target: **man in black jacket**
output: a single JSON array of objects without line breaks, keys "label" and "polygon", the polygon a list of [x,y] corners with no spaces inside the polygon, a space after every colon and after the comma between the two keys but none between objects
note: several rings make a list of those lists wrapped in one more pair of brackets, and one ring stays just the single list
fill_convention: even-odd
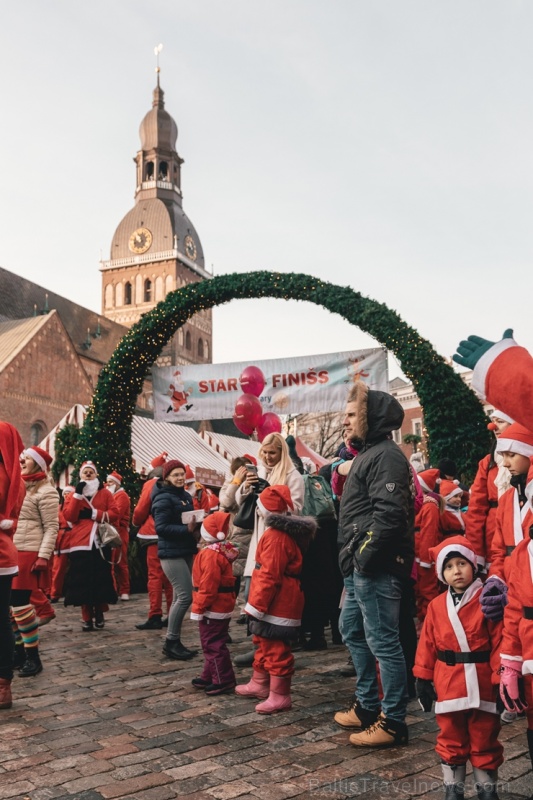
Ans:
[{"label": "man in black jacket", "polygon": [[[349,738],[354,746],[387,746],[407,743],[408,736],[405,718],[408,698],[406,665],[399,639],[400,604],[402,592],[411,572],[414,554],[413,536],[414,492],[413,478],[408,461],[391,437],[391,431],[401,428],[404,412],[397,400],[387,393],[371,390],[363,383],[357,383],[350,389],[344,425],[354,446],[359,452],[358,456],[344,465],[347,477],[341,501],[338,540],[340,548],[350,542],[353,555],[353,572],[345,578],[345,597],[339,623],[343,640],[349,649],[356,669],[357,685],[355,701],[349,710],[335,714],[335,721],[343,727],[356,730]],[[376,660],[379,664],[383,696],[379,701]]]}]

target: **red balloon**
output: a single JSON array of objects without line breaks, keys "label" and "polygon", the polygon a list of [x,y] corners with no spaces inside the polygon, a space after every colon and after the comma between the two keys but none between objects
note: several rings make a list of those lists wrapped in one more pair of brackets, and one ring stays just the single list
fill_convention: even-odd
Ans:
[{"label": "red balloon", "polygon": [[242,394],[236,402],[234,416],[242,422],[248,427],[255,428],[261,419],[263,412],[261,404],[257,397],[251,394]]},{"label": "red balloon", "polygon": [[243,392],[259,397],[264,389],[266,381],[263,373],[260,368],[253,366],[248,366],[242,372],[239,379],[240,385]]},{"label": "red balloon", "polygon": [[248,436],[252,435],[254,431],[254,428],[247,425],[241,420],[234,415],[233,417],[233,421],[237,429],[244,434]]},{"label": "red balloon", "polygon": [[257,426],[258,439],[261,443],[268,434],[275,433],[281,433],[282,427],[282,423],[280,418],[277,414],[270,412],[266,412],[262,417]]}]

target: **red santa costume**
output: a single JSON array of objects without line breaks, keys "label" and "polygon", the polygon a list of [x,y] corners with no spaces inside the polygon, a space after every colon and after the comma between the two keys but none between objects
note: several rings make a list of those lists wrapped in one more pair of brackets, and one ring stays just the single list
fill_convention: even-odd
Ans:
[{"label": "red santa costume", "polygon": [[24,448],[18,430],[8,423],[0,421],[0,600],[0,709],[10,708],[12,704],[11,683],[13,676],[13,656],[14,642],[10,616],[10,596],[12,580],[18,571],[18,562],[17,551],[12,541],[25,493],[25,488],[20,469],[19,457]]},{"label": "red santa costume", "polygon": [[254,643],[257,647],[253,664],[253,676],[249,684],[236,687],[236,693],[243,696],[268,697],[265,701],[255,706],[258,713],[269,714],[291,708],[290,687],[295,664],[289,643],[299,637],[304,596],[300,583],[303,555],[316,532],[316,521],[309,517],[292,517],[289,510],[294,508],[289,487],[279,485],[266,488],[258,497],[257,510],[264,517],[266,529],[258,544],[248,599],[244,610],[250,617],[249,624]]},{"label": "red santa costume", "polygon": [[435,574],[434,567],[429,554],[429,549],[438,545],[442,538],[440,527],[440,517],[441,501],[435,492],[437,485],[440,481],[440,469],[428,469],[418,474],[418,479],[424,495],[423,503],[415,518],[415,559],[417,567],[417,577],[415,589],[418,619],[422,622],[426,615],[429,602],[439,594],[440,590]]},{"label": "red santa costume", "polygon": [[112,556],[115,583],[118,595],[123,602],[129,600],[130,584],[128,554],[131,502],[129,496],[122,486],[122,477],[118,472],[114,471],[107,476],[107,488],[114,496],[113,506],[117,517],[117,529],[121,538],[121,547],[113,549]]},{"label": "red santa costume", "polygon": [[440,525],[442,539],[463,534],[465,530],[465,516],[461,513],[460,509],[449,504],[448,501],[453,498],[463,494],[463,491],[458,484],[458,481],[446,480],[442,480],[440,486],[440,494],[445,504],[444,509],[441,514]]},{"label": "red santa costume", "polygon": [[[151,492],[158,480],[156,476],[144,483],[139,500],[133,512],[132,523],[139,529],[136,537],[140,544],[146,548],[147,580],[147,587],[149,603],[148,620],[135,626],[140,630],[149,629],[159,629],[163,627],[161,620],[163,615],[162,605],[163,591],[166,599],[167,614],[172,603],[173,593],[172,586],[163,572],[157,552],[157,536],[154,522],[151,512]],[[163,465],[166,461],[167,453],[163,453],[152,461],[151,465],[154,469]]]},{"label": "red santa costume", "polygon": [[[497,738],[500,727],[500,719],[496,709],[499,657],[502,624],[485,620],[479,601],[482,584],[481,579],[475,579],[463,593],[454,592],[451,586],[430,603],[417,650],[414,673],[417,678],[433,682],[437,698],[435,705],[436,718],[439,728],[436,750],[444,765],[462,768],[463,772],[466,761],[470,759],[476,778],[483,773],[490,773],[490,779],[496,781],[495,771],[503,761],[503,749]],[[472,566],[472,578],[476,570],[476,555],[465,537],[459,536],[446,539],[432,551],[438,577],[444,583],[443,571],[447,560],[455,556],[464,557]]]},{"label": "red santa costume", "polygon": [[500,408],[514,420],[533,431],[533,358],[525,348],[521,347],[511,338],[504,338],[492,346],[488,351],[484,353],[475,366],[472,378],[472,386],[480,396],[495,407]]},{"label": "red santa costume", "polygon": [[59,509],[59,526],[52,568],[51,598],[51,602],[57,602],[63,595],[63,589],[64,581],[68,565],[68,553],[70,544],[69,540],[71,524],[66,521],[63,512],[63,507],[67,495],[74,491],[74,486],[67,486],[63,489],[62,498]]},{"label": "red santa costume", "polygon": [[523,675],[527,710],[527,734],[530,758],[533,766],[533,539],[529,536],[517,545],[508,561],[510,562],[508,596],[508,603],[504,612],[504,630],[501,645],[501,657],[504,670],[501,683],[505,682],[505,667]]},{"label": "red santa costume", "polygon": [[195,510],[203,510],[206,515],[210,513],[211,508],[208,491],[202,484],[196,481],[194,474],[190,466],[186,464],[185,487],[186,491],[190,494],[193,500],[193,505]]},{"label": "red santa costume", "polygon": [[[533,522],[533,513],[530,500],[533,494],[533,462],[526,476],[513,476],[512,481],[513,485],[500,497],[496,518],[496,525],[491,548],[489,576],[496,576],[507,582],[510,566],[509,557],[517,545],[527,536],[530,526]],[[517,453],[531,459],[533,458],[533,433],[517,423],[513,423],[499,438],[497,446],[497,452],[508,452]]]},{"label": "red santa costume", "polygon": [[84,471],[86,467],[97,476],[97,469],[92,461],[85,461],[80,468],[81,479],[74,492],[67,497],[63,510],[65,518],[71,525],[69,555],[70,566],[65,583],[65,605],[81,606],[82,616],[82,630],[87,631],[93,630],[93,618],[96,629],[104,628],[103,612],[108,609],[108,604],[114,604],[117,600],[110,564],[110,548],[100,549],[98,537],[98,523],[107,521],[116,526],[118,519],[113,503],[113,495],[99,482],[98,477],[92,479],[84,478]]},{"label": "red santa costume", "polygon": [[202,689],[209,695],[217,695],[233,690],[236,682],[229,652],[227,646],[228,630],[231,616],[235,606],[235,579],[233,575],[232,564],[238,556],[238,549],[226,540],[231,518],[229,513],[218,511],[206,518],[201,526],[201,537],[204,543],[194,560],[192,575],[193,595],[191,618],[199,621],[200,639],[204,656],[204,665],[200,677],[193,679],[192,683],[195,688]]}]

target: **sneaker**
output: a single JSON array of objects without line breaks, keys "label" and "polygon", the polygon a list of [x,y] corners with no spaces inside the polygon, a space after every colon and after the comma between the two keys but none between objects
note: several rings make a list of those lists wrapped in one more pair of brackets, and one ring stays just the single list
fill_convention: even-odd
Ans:
[{"label": "sneaker", "polygon": [[349,737],[350,743],[355,746],[372,747],[387,747],[408,744],[408,730],[405,724],[386,719],[381,712],[377,721],[372,725],[359,733],[353,734]]},{"label": "sneaker", "polygon": [[88,620],[90,621],[82,621],[82,631],[87,632],[93,631],[94,629],[93,623],[92,620]]},{"label": "sneaker", "polygon": [[205,680],[199,677],[197,678],[193,678],[191,682],[192,686],[196,689],[205,690],[209,685],[210,687],[211,683],[209,680]]},{"label": "sneaker", "polygon": [[235,681],[223,684],[211,684],[206,687],[205,692],[206,695],[213,696],[233,692],[236,685]]},{"label": "sneaker", "polygon": [[130,599],[130,598],[129,594],[125,593],[124,593],[122,594],[121,594],[119,599],[122,601],[129,601]]},{"label": "sneaker", "polygon": [[337,712],[334,717],[334,721],[343,728],[350,729],[364,729],[370,727],[379,719],[380,711],[373,711],[362,708],[356,698],[351,707],[344,711]]},{"label": "sneaker", "polygon": [[95,614],[95,620],[94,624],[96,629],[103,629],[105,625],[105,623],[104,616],[102,611],[96,611]]},{"label": "sneaker", "polygon": [[139,630],[161,630],[163,626],[161,616],[159,615],[155,615],[147,619],[144,623],[136,624],[135,628]]},{"label": "sneaker", "polygon": [[505,724],[509,724],[513,722],[517,719],[517,713],[506,710],[504,710],[500,715],[501,722]]}]

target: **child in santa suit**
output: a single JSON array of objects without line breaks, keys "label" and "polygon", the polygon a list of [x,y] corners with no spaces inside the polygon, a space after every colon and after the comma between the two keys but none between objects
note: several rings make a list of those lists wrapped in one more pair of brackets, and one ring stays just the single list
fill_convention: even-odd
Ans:
[{"label": "child in santa suit", "polygon": [[518,713],[526,710],[527,720],[527,738],[530,757],[533,767],[533,529],[530,527],[528,535],[515,549],[510,557],[509,584],[507,596],[508,602],[504,614],[504,629],[501,647],[501,661],[502,669],[500,681],[500,692],[503,703],[508,711]]},{"label": "child in santa suit", "polygon": [[120,600],[125,601],[129,600],[130,584],[128,557],[131,501],[129,496],[122,486],[122,477],[118,472],[114,471],[107,475],[106,487],[114,496],[114,508],[117,515],[117,529],[121,538],[121,547],[113,550],[112,556],[114,575],[117,590]]},{"label": "child in santa suit", "polygon": [[441,481],[439,490],[444,504],[444,509],[441,514],[440,524],[441,532],[441,538],[445,539],[452,536],[464,535],[465,527],[465,516],[461,513],[461,509],[463,498],[463,492],[457,480],[449,480],[445,479]]},{"label": "child in santa suit", "polygon": [[204,689],[207,695],[217,695],[233,691],[236,681],[227,644],[229,623],[236,603],[235,586],[232,565],[238,555],[238,549],[227,540],[231,517],[229,513],[218,511],[207,517],[202,524],[201,533],[202,544],[200,551],[195,557],[192,571],[193,595],[191,618],[199,621],[200,640],[204,656],[204,666],[200,677],[192,679],[192,685],[198,689]]},{"label": "child in santa suit", "polygon": [[193,506],[195,510],[203,510],[206,516],[211,510],[211,505],[207,489],[200,483],[196,481],[194,474],[190,466],[186,464],[185,487],[186,491],[190,494],[193,500]]},{"label": "child in santa suit", "polygon": [[64,505],[67,495],[74,492],[74,486],[67,485],[62,491],[59,507],[59,526],[58,533],[52,566],[52,573],[51,592],[50,599],[51,603],[57,603],[63,595],[63,588],[66,572],[68,567],[69,537],[71,524],[66,521],[63,512]]},{"label": "child in santa suit", "polygon": [[255,708],[258,713],[270,714],[291,709],[290,686],[295,664],[290,642],[297,640],[300,634],[301,619],[304,605],[304,595],[300,584],[303,556],[316,532],[317,522],[311,517],[290,516],[290,512],[294,507],[289,488],[284,485],[275,485],[262,490],[257,501],[257,512],[264,518],[266,529],[258,544],[248,600],[245,607],[256,650],[253,665],[253,677],[248,683],[236,687],[236,694],[263,699]]},{"label": "child in santa suit", "polygon": [[440,515],[443,504],[440,496],[436,493],[438,484],[440,484],[439,469],[422,470],[417,476],[424,495],[423,503],[415,518],[415,559],[417,567],[417,580],[415,589],[417,610],[417,617],[422,623],[426,615],[429,602],[439,594],[439,585],[435,575],[434,565],[429,555],[429,550],[439,544],[442,539],[440,524]]},{"label": "child in santa suit", "polygon": [[480,800],[497,800],[497,770],[503,760],[503,749],[498,740],[500,718],[496,708],[499,659],[502,623],[485,620],[479,600],[483,582],[475,577],[477,565],[475,553],[464,536],[447,538],[431,552],[439,579],[449,588],[430,603],[417,650],[414,674],[417,679],[417,695],[423,710],[429,712],[434,699],[439,732],[437,736],[436,751],[441,760],[447,800],[463,800],[466,763],[470,759],[473,768],[477,794]]},{"label": "child in santa suit", "polygon": [[494,433],[494,440],[490,451],[479,463],[475,478],[470,490],[470,495],[466,520],[465,535],[473,547],[478,559],[478,568],[486,572],[490,567],[490,554],[496,523],[496,518],[499,499],[509,487],[511,477],[508,469],[503,466],[503,455],[496,451],[498,439],[514,421],[502,411],[494,410],[490,416],[491,422],[487,425],[488,429]]}]

